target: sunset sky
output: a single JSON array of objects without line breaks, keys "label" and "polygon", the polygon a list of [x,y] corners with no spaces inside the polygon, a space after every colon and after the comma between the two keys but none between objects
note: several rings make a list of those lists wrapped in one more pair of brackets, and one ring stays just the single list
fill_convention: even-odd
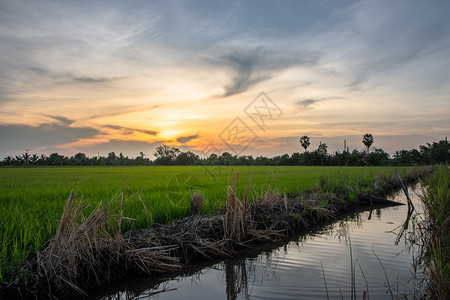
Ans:
[{"label": "sunset sky", "polygon": [[106,1],[22,1],[0,0],[0,158],[25,152],[49,154],[55,152],[66,155],[83,152],[90,156],[114,151],[134,158],[142,151],[152,160],[155,148],[163,143],[201,154],[227,151],[233,154],[246,154],[271,156],[302,151],[299,136],[311,136],[311,150],[317,149],[319,142],[326,142],[330,151],[342,151],[344,138],[351,149],[363,149],[362,136],[366,133],[373,133],[374,145],[392,154],[395,150],[416,148],[422,144],[441,140],[450,134],[450,1],[442,1]]}]

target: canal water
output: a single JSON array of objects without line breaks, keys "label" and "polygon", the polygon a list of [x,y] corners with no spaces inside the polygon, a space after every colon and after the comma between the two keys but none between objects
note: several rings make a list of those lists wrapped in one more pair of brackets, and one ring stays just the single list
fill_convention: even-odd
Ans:
[{"label": "canal water", "polygon": [[[184,274],[155,280],[143,279],[136,279],[115,284],[98,292],[93,299],[264,299],[328,299],[351,299],[354,294],[356,299],[363,299],[363,293],[370,299],[394,299],[417,290],[422,275],[415,262],[419,256],[419,249],[414,243],[415,224],[412,219],[421,217],[421,204],[416,190],[410,191],[416,211],[409,215],[407,205],[372,210],[355,213],[339,221],[311,232],[285,244],[248,253],[243,257],[222,260],[190,270],[189,274]],[[393,200],[407,204],[405,197],[399,193]]]}]

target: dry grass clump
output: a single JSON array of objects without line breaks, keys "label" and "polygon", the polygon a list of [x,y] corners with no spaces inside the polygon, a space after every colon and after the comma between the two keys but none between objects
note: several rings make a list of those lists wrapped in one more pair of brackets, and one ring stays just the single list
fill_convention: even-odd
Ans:
[{"label": "dry grass clump", "polygon": [[142,271],[147,274],[160,273],[169,272],[181,269],[180,261],[178,257],[173,257],[169,254],[178,247],[169,245],[170,246],[158,246],[143,248],[134,248],[131,244],[127,244],[128,250],[124,251],[126,258],[126,266],[130,268],[137,267]]},{"label": "dry grass clump", "polygon": [[200,211],[200,209],[204,202],[204,199],[202,195],[198,192],[194,192],[191,196],[191,215],[198,215]]},{"label": "dry grass clump", "polygon": [[36,282],[48,281],[48,291],[46,291],[49,295],[53,294],[53,289],[58,290],[63,293],[70,290],[74,290],[81,294],[84,293],[82,288],[78,286],[80,277],[85,276],[95,279],[95,283],[101,283],[101,279],[104,275],[102,271],[104,269],[103,260],[99,260],[100,252],[106,250],[111,255],[116,252],[119,253],[121,247],[119,239],[111,236],[107,229],[110,218],[105,205],[99,204],[86,219],[83,213],[84,209],[82,206],[82,201],[77,201],[77,194],[73,195],[71,194],[66,204],[56,235],[50,242],[49,246],[38,256],[37,265]]},{"label": "dry grass clump", "polygon": [[[375,191],[378,196],[385,195],[402,187],[402,185],[398,179],[397,174],[396,176],[397,170],[396,173],[384,174],[381,173],[376,176],[376,180],[374,186]],[[405,184],[416,182],[420,179],[425,177],[432,173],[436,168],[432,166],[424,166],[422,167],[415,167],[407,169],[405,173],[402,177]]]},{"label": "dry grass clump", "polygon": [[408,168],[406,171],[406,177],[408,182],[415,181],[416,181],[427,176],[432,173],[436,170],[436,167],[431,165],[429,165],[427,166],[418,167]]},{"label": "dry grass clump", "polygon": [[225,238],[230,240],[234,242],[241,242],[245,240],[247,235],[247,222],[246,218],[247,214],[247,208],[248,204],[245,198],[243,204],[237,197],[237,190],[238,172],[234,170],[233,178],[233,182],[232,186],[228,186],[225,220]]},{"label": "dry grass clump", "polygon": [[402,186],[401,185],[395,173],[389,174],[383,174],[381,173],[376,176],[376,179],[374,185],[375,192],[379,195],[383,195],[387,193],[389,191],[393,191],[398,189]]},{"label": "dry grass clump", "polygon": [[195,259],[200,259],[211,258],[221,256],[228,256],[232,254],[229,240],[224,238],[224,216],[205,217],[199,216],[190,216],[167,225],[157,224],[153,224],[151,228],[147,229],[134,230],[126,234],[130,236],[130,241],[135,247],[140,248],[152,246],[156,247],[166,245],[171,245],[172,249],[169,255],[172,257],[177,257],[182,263],[186,264]]},{"label": "dry grass clump", "polygon": [[74,292],[84,296],[86,288],[102,285],[111,279],[111,270],[117,271],[122,269],[121,273],[125,273],[128,268],[138,268],[147,273],[172,271],[180,268],[178,259],[169,256],[170,247],[158,247],[138,249],[122,237],[119,227],[115,227],[110,224],[117,224],[115,218],[108,213],[108,204],[100,204],[86,217],[84,213],[86,208],[82,206],[82,201],[77,199],[77,194],[71,194],[68,199],[56,234],[51,240],[48,246],[43,252],[38,254],[34,267],[35,271],[33,280],[35,284],[33,293],[38,296],[43,295],[53,298],[65,297]]},{"label": "dry grass clump", "polygon": [[249,227],[248,232],[251,239],[258,242],[271,240],[272,241],[283,239],[292,234],[313,226],[322,221],[329,220],[336,216],[336,212],[334,207],[330,205],[325,207],[321,204],[325,203],[324,197],[332,197],[329,195],[321,195],[314,193],[304,193],[295,197],[289,196],[286,194],[281,194],[276,191],[268,188],[260,200],[252,202],[249,206]]},{"label": "dry grass clump", "polygon": [[281,194],[276,191],[275,191],[270,188],[268,188],[259,202],[260,205],[264,205],[272,207],[275,206],[284,206],[284,207],[287,212],[288,208],[288,202],[287,195],[281,196]]}]

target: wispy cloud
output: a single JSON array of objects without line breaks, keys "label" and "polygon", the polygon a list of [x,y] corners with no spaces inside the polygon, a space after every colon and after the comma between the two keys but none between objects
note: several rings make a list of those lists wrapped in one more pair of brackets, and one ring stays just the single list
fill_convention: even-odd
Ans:
[{"label": "wispy cloud", "polygon": [[148,106],[136,105],[129,104],[131,105],[116,105],[102,108],[100,113],[98,113],[98,109],[91,115],[89,115],[83,118],[84,120],[88,120],[100,118],[111,117],[115,117],[123,115],[137,112],[148,111],[156,109],[162,106],[160,105],[152,105]]},{"label": "wispy cloud", "polygon": [[81,76],[83,77],[73,77],[73,80],[85,83],[104,83],[113,81],[117,79],[117,78],[96,77]]},{"label": "wispy cloud", "polygon": [[176,141],[180,143],[184,144],[190,141],[198,138],[199,136],[199,134],[197,134],[193,135],[185,136],[177,138],[177,140]]},{"label": "wispy cloud", "polygon": [[75,122],[75,120],[72,120],[67,118],[63,116],[46,115],[42,115],[58,121],[67,126],[69,126]]},{"label": "wispy cloud", "polygon": [[320,55],[316,52],[305,51],[299,50],[294,53],[290,51],[281,51],[260,46],[261,47],[241,48],[237,48],[231,49],[215,58],[211,59],[212,63],[223,67],[227,67],[231,69],[231,83],[223,86],[224,92],[223,97],[227,97],[245,92],[250,88],[258,83],[266,81],[273,78],[276,74],[286,69],[301,66],[308,66],[317,65]]},{"label": "wispy cloud", "polygon": [[300,101],[295,102],[296,105],[299,106],[304,109],[308,109],[312,108],[315,104],[326,101],[332,100],[336,100],[343,99],[343,97],[328,97],[324,98],[320,98],[299,100]]},{"label": "wispy cloud", "polygon": [[[450,20],[444,16],[450,14],[450,5],[444,1],[439,1],[433,5],[422,1],[402,2],[383,1],[371,2],[360,1],[349,6],[340,11],[341,21],[327,31],[320,40],[321,47],[333,48],[333,52],[327,50],[327,55],[338,57],[340,61],[349,71],[349,82],[348,87],[352,90],[372,89],[382,85],[397,84],[408,85],[418,77],[421,70],[431,71],[427,77],[422,79],[421,86],[425,84],[437,85],[445,70],[436,66],[429,67],[438,60],[442,60],[448,53],[450,30]],[[411,88],[416,88],[413,84]]]},{"label": "wispy cloud", "polygon": [[304,100],[300,100],[296,102],[296,104],[304,108],[307,108],[312,105],[322,100],[318,99],[306,99]]},{"label": "wispy cloud", "polygon": [[154,136],[158,134],[158,132],[153,130],[149,130],[134,128],[127,127],[116,125],[106,125],[103,127],[108,128],[124,131],[129,133],[138,132],[143,133]]},{"label": "wispy cloud", "polygon": [[271,78],[271,75],[267,73],[265,74],[257,73],[258,66],[260,69],[263,64],[264,56],[260,54],[260,50],[255,49],[254,53],[249,52],[245,53],[231,53],[223,57],[224,63],[232,68],[234,72],[231,84],[223,87],[225,91],[223,96],[226,97],[240,93],[246,90],[251,86],[257,83]]}]

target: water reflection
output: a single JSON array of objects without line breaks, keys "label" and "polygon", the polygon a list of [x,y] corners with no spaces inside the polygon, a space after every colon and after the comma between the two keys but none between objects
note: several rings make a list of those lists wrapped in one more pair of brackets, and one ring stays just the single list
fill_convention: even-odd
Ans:
[{"label": "water reflection", "polygon": [[[395,245],[399,245],[398,244],[402,237],[404,237],[408,231],[410,222],[411,222],[411,219],[415,210],[413,206],[409,206],[411,207],[408,207],[407,215],[406,219],[400,228],[400,230],[395,241]],[[415,232],[414,230],[413,232]],[[414,226],[414,223],[413,224]]]},{"label": "water reflection", "polygon": [[150,299],[158,295],[158,294],[173,291],[177,289],[170,287],[169,282],[162,282],[155,285],[151,285],[149,281],[143,280],[138,280],[138,284],[132,284],[124,286],[126,288],[118,290],[116,286],[117,291],[111,293],[101,298],[105,300],[122,300],[145,299]]},{"label": "water reflection", "polygon": [[[412,197],[417,210],[408,209],[407,205],[361,212],[350,215],[344,219],[311,232],[283,245],[260,248],[248,253],[244,257],[229,259],[199,266],[184,274],[177,274],[156,280],[137,280],[127,281],[98,295],[93,299],[194,299],[205,298],[228,299],[309,299],[326,298],[327,294],[332,298],[349,298],[355,295],[361,300],[364,293],[371,299],[386,299],[391,291],[394,298],[413,291],[420,287],[421,277],[421,266],[417,259],[420,255],[415,236],[416,226],[415,219],[420,218],[421,210],[417,202],[417,197]],[[397,195],[396,200],[406,202],[401,195]]]},{"label": "water reflection", "polygon": [[225,275],[226,279],[226,292],[228,300],[236,300],[238,295],[242,293],[247,300],[249,297],[248,286],[247,265],[246,261],[243,259],[235,263],[227,260],[224,264]]}]

